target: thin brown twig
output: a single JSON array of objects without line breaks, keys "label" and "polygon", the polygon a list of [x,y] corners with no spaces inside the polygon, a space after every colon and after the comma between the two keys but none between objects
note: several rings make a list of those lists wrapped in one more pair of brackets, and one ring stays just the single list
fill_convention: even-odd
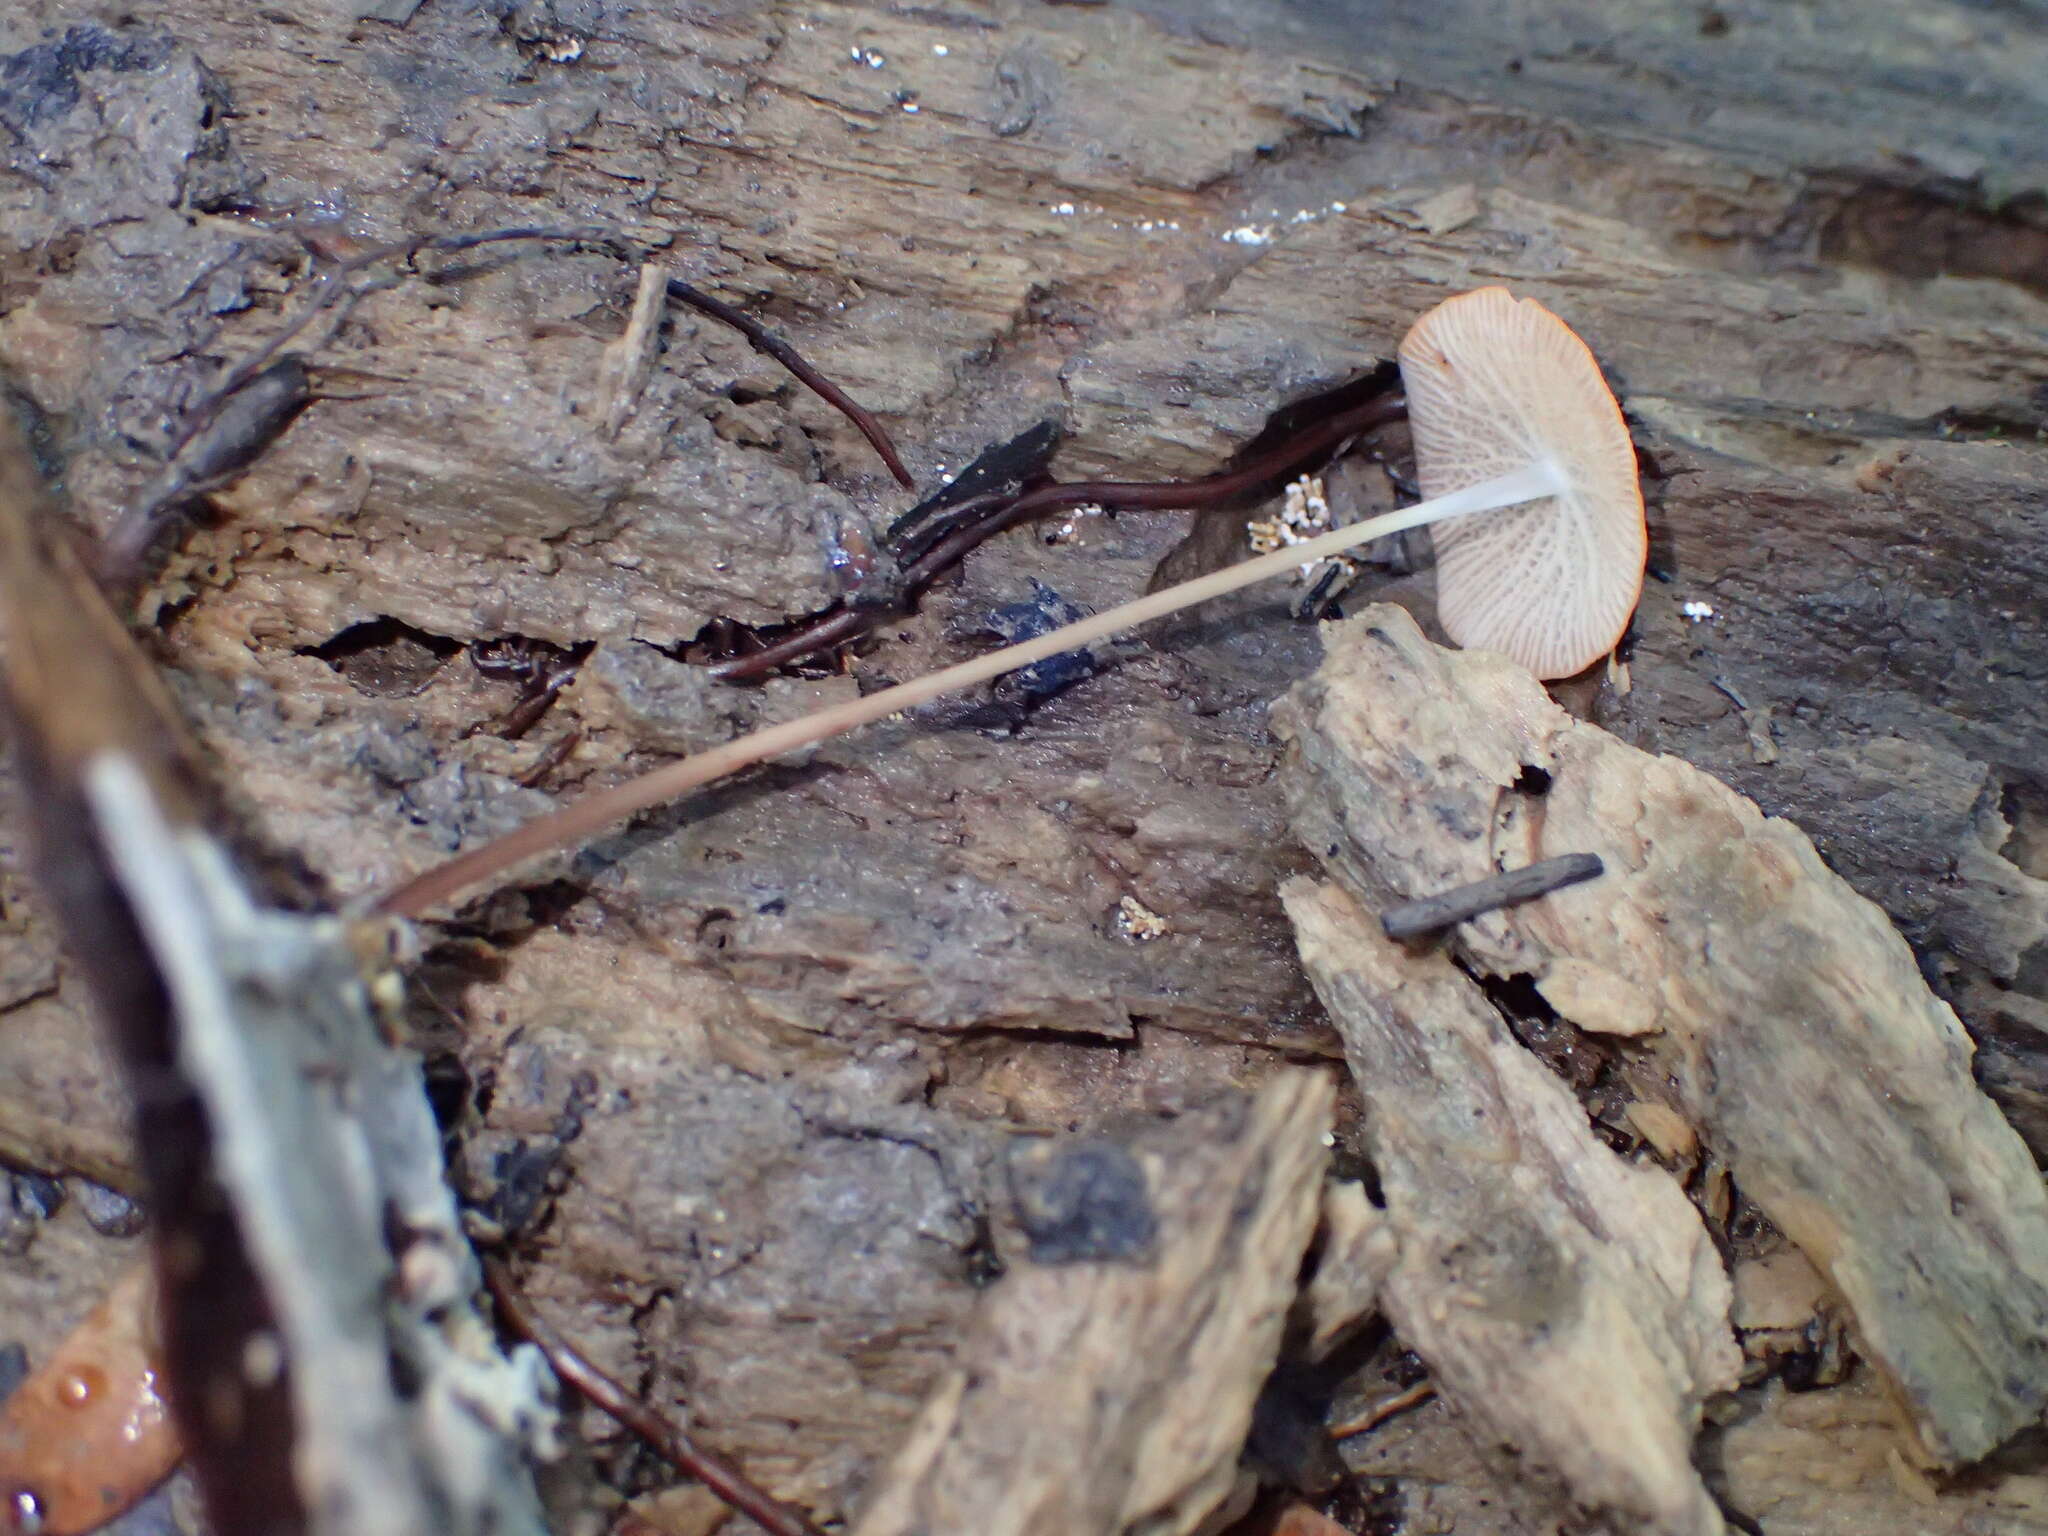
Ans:
[{"label": "thin brown twig", "polygon": [[1555,482],[1540,466],[1460,490],[1419,506],[1391,511],[1243,560],[900,683],[764,727],[569,802],[481,846],[458,854],[376,898],[371,909],[389,915],[419,917],[434,905],[538,855],[569,847],[635,814],[735,773],[1080,648],[1357,547],[1385,534],[1522,497],[1545,494]]},{"label": "thin brown twig", "polygon": [[746,313],[711,296],[680,279],[671,277],[667,286],[668,296],[720,321],[745,337],[753,348],[777,361],[793,376],[851,421],[880,457],[902,489],[915,490],[914,481],[881,423],[836,385],[822,375],[791,346]]},{"label": "thin brown twig", "polygon": [[1328,1435],[1333,1440],[1352,1438],[1373,1430],[1391,1419],[1422,1405],[1436,1396],[1436,1388],[1433,1382],[1424,1380],[1371,1406],[1352,1419],[1329,1428]]},{"label": "thin brown twig", "polygon": [[687,1433],[640,1400],[584,1356],[530,1307],[501,1261],[487,1255],[482,1260],[487,1285],[511,1329],[540,1349],[557,1376],[585,1399],[633,1432],[686,1476],[691,1477],[774,1536],[824,1536],[815,1523],[754,1485],[737,1465],[717,1453],[696,1445]]}]

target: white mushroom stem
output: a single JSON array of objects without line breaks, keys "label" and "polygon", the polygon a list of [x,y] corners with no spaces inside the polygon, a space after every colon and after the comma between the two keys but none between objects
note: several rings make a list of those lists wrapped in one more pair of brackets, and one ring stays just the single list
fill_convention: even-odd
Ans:
[{"label": "white mushroom stem", "polygon": [[488,844],[427,871],[378,900],[377,910],[412,917],[519,862],[581,841],[612,824],[742,769],[826,740],[958,690],[971,687],[1273,576],[1279,576],[1396,531],[1557,495],[1567,489],[1561,467],[1547,459],[1529,467],[1245,561],[902,684],[763,729],[667,765],[619,786],[587,795]]}]

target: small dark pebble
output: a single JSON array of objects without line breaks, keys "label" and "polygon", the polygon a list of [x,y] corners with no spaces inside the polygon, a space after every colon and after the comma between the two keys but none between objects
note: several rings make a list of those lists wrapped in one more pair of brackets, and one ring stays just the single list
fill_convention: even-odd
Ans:
[{"label": "small dark pebble", "polygon": [[1429,1377],[1428,1365],[1412,1351],[1403,1350],[1386,1366],[1382,1374],[1385,1379],[1404,1389],[1415,1385]]},{"label": "small dark pebble", "polygon": [[1013,1150],[1008,1172],[1017,1218],[1028,1240],[1031,1259],[1044,1264],[1135,1258],[1149,1249],[1157,1230],[1143,1168],[1129,1150],[1113,1141],[1085,1140],[1069,1144],[1036,1144]]},{"label": "small dark pebble", "polygon": [[12,1341],[0,1346],[0,1403],[4,1403],[26,1378],[29,1372],[29,1360],[26,1346],[18,1341]]},{"label": "small dark pebble", "polygon": [[167,57],[173,44],[168,34],[152,34],[125,41],[100,28],[87,25],[71,26],[60,41],[39,44],[10,55],[0,55],[0,119],[19,131],[65,115],[82,99],[77,75],[102,68],[122,73],[152,68]]},{"label": "small dark pebble", "polygon": [[[1038,638],[1086,616],[1085,611],[1048,586],[1032,578],[1033,595],[1028,601],[1002,606],[991,611],[986,627],[1010,644]],[[1059,654],[1019,670],[1009,679],[1009,685],[1028,702],[1049,697],[1093,675],[1099,665],[1093,651],[1083,648]]]},{"label": "small dark pebble", "polygon": [[12,1203],[21,1215],[45,1221],[58,1213],[65,1198],[64,1184],[60,1179],[36,1172],[24,1172],[13,1175]]},{"label": "small dark pebble", "polygon": [[1358,1478],[1346,1482],[1321,1504],[1322,1511],[1346,1530],[1362,1536],[1397,1536],[1405,1527],[1406,1501],[1401,1481],[1393,1478]]},{"label": "small dark pebble", "polygon": [[485,1215],[506,1232],[516,1232],[539,1215],[551,1192],[551,1180],[564,1155],[561,1143],[551,1137],[539,1137],[531,1142],[521,1139],[496,1154],[490,1165],[495,1187],[481,1205]]},{"label": "small dark pebble", "polygon": [[140,1204],[117,1192],[80,1179],[77,1184],[76,1194],[81,1210],[94,1230],[104,1236],[119,1238],[133,1237],[142,1230],[146,1221],[146,1213]]}]

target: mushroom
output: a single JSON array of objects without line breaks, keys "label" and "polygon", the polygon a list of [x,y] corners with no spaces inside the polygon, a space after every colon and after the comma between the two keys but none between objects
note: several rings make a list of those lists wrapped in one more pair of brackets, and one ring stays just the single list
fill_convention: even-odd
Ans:
[{"label": "mushroom", "polygon": [[1435,307],[1414,324],[1398,349],[1421,486],[1431,500],[1484,483],[1534,460],[1559,471],[1555,493],[1435,528],[1438,619],[1458,646],[1502,651],[1544,680],[1571,676],[1614,648],[1637,605],[1648,542],[1632,442],[1616,402],[1584,342],[1548,309],[1496,286],[1462,294]]},{"label": "mushroom", "polygon": [[1647,549],[1633,449],[1619,410],[1584,342],[1546,309],[1495,286],[1448,299],[1417,321],[1399,349],[1423,484],[1434,493],[1425,501],[1223,569],[912,681],[758,731],[578,800],[422,874],[379,899],[377,911],[411,917],[517,862],[574,843],[623,818],[745,768],[804,747],[1400,530],[1465,517],[1459,535],[1443,540],[1440,604],[1453,639],[1500,649],[1547,679],[1578,671],[1615,643],[1634,608]]}]

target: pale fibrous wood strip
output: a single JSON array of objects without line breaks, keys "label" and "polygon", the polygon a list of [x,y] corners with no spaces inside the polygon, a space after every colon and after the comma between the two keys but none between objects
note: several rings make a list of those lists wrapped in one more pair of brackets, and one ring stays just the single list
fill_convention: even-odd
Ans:
[{"label": "pale fibrous wood strip", "polygon": [[1296,830],[1344,885],[1374,906],[1568,850],[1598,854],[1604,878],[1473,919],[1458,930],[1452,953],[1476,974],[1530,977],[1552,1006],[1584,1028],[1626,1035],[1751,1200],[1799,1246],[1850,1304],[1867,1355],[1888,1378],[1932,1457],[1951,1466],[1977,1459],[2041,1416],[2048,1385],[2048,1196],[2023,1142],[1971,1079],[1971,1044],[1951,1009],[1926,987],[1911,951],[1880,910],[1827,868],[1805,835],[1685,762],[1639,751],[1563,712],[1524,670],[1489,652],[1448,652],[1427,642],[1406,612],[1382,605],[1326,630],[1327,661],[1274,712],[1289,749],[1284,773]]},{"label": "pale fibrous wood strip", "polygon": [[1617,1528],[1669,1536],[1717,1536],[1722,1522],[1692,1463],[1692,1442],[1706,1396],[1734,1385],[1739,1358],[1728,1323],[1731,1288],[1710,1238],[1677,1183],[1659,1169],[1623,1162],[1596,1135],[1568,1087],[1516,1041],[1483,993],[1441,950],[1409,951],[1383,935],[1375,918],[1338,884],[1295,880],[1282,890],[1304,963],[1341,1036],[1367,1111],[1363,1128],[1386,1199],[1384,1222],[1397,1258],[1367,1276],[1400,1339],[1427,1362],[1439,1390],[1494,1443],[1513,1446],[1523,1491],[1609,1516]]}]

